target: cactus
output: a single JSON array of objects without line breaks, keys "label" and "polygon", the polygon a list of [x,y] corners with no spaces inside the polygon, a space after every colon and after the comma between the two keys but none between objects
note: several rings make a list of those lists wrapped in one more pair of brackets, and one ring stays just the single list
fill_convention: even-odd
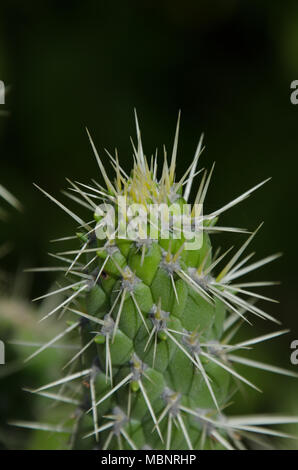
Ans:
[{"label": "cactus", "polygon": [[[213,171],[196,171],[202,148],[202,137],[191,164],[181,179],[175,180],[175,172],[179,127],[178,120],[170,163],[165,156],[162,171],[158,176],[157,158],[152,156],[150,163],[144,155],[138,121],[136,116],[137,146],[133,144],[134,160],[133,170],[128,176],[119,164],[118,155],[108,155],[115,172],[115,180],[110,180],[89,133],[89,139],[106,187],[94,181],[91,185],[71,182],[70,197],[92,212],[85,221],[42,189],[43,193],[62,208],[79,226],[76,234],[56,241],[78,239],[79,247],[60,252],[56,256],[63,264],[56,268],[65,272],[63,286],[47,295],[66,294],[66,298],[40,320],[46,320],[61,311],[60,322],[67,325],[62,332],[28,357],[30,361],[61,339],[69,338],[79,347],[64,369],[64,374],[54,382],[42,385],[35,392],[61,405],[60,422],[34,423],[14,423],[20,426],[67,434],[69,448],[132,449],[244,449],[256,435],[287,436],[282,431],[266,428],[269,424],[297,423],[298,418],[289,416],[228,416],[226,409],[240,384],[258,390],[257,386],[237,372],[237,364],[296,377],[296,373],[238,355],[240,350],[283,334],[281,330],[240,342],[232,341],[242,322],[252,323],[254,316],[280,323],[254,304],[258,299],[273,300],[253,291],[255,287],[266,286],[271,282],[243,282],[239,278],[279,257],[279,253],[249,264],[252,255],[242,255],[258,231],[248,234],[245,242],[230,256],[230,248],[222,254],[214,250],[211,238],[215,232],[246,232],[241,229],[216,225],[219,216],[248,197],[268,180],[261,182],[240,196],[208,215],[196,212],[196,207],[202,208]],[[199,173],[201,178],[194,204],[188,214],[191,219],[190,230],[200,220],[199,232],[191,232],[195,245],[189,248],[189,232],[178,231],[173,213],[168,216],[169,230],[165,233],[162,226],[151,221],[139,227],[136,236],[119,234],[125,222],[132,222],[128,212],[120,221],[119,204],[125,199],[128,208],[137,203],[148,209],[153,203],[187,209],[193,182]],[[107,217],[102,208],[113,207],[117,223],[115,232],[108,230]],[[147,236],[153,226],[154,236]]]}]

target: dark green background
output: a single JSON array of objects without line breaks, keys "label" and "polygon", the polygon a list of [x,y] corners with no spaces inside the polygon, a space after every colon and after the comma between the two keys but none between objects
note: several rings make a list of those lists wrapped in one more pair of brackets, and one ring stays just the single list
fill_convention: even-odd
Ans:
[{"label": "dark green background", "polygon": [[[5,108],[11,115],[0,120],[0,181],[21,200],[25,208],[23,215],[12,214],[10,223],[1,228],[1,239],[12,239],[15,249],[3,264],[9,273],[15,273],[18,267],[53,264],[46,254],[52,249],[49,239],[73,233],[73,222],[33,187],[33,181],[61,199],[59,191],[67,186],[65,176],[84,182],[100,177],[85,131],[88,126],[105,163],[104,148],[118,148],[122,165],[128,170],[132,161],[129,137],[134,135],[133,107],[137,108],[142,129],[144,148],[149,155],[164,144],[171,149],[178,110],[183,110],[178,162],[178,175],[190,163],[201,132],[205,133],[206,149],[200,163],[209,168],[216,160],[216,168],[205,207],[205,213],[218,207],[269,176],[274,179],[249,199],[223,216],[220,223],[254,229],[262,220],[266,222],[252,245],[259,258],[281,250],[285,256],[252,276],[254,280],[282,280],[282,286],[267,289],[266,293],[279,299],[281,305],[267,304],[267,311],[279,318],[292,332],[285,337],[259,347],[257,358],[290,368],[290,342],[298,337],[297,298],[297,233],[298,107],[290,103],[290,83],[298,77],[298,1],[225,0],[181,1],[175,0],[114,2],[110,1],[68,1],[19,2],[11,0],[1,5],[0,24],[0,77],[10,88]],[[290,397],[298,392],[297,382],[259,373],[249,373],[248,377],[256,377],[263,385],[264,395],[258,397],[248,390],[250,399],[238,400],[237,411],[284,411],[298,407]],[[30,297],[41,294],[54,278],[43,275],[34,277]],[[244,240],[243,235],[216,235],[214,243],[226,247]],[[255,321],[255,328],[245,328],[244,336],[275,330],[273,324]]]}]

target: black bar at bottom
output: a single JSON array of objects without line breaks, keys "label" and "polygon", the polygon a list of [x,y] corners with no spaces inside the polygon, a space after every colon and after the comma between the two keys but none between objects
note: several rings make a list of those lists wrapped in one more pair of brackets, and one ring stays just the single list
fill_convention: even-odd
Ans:
[{"label": "black bar at bottom", "polygon": [[298,452],[296,451],[273,451],[269,450],[261,451],[159,451],[102,451],[98,450],[88,451],[22,451],[4,450],[0,452],[0,462],[11,465],[19,462],[23,468],[28,465],[31,468],[38,468],[45,463],[50,468],[51,465],[59,464],[59,469],[64,461],[68,467],[73,463],[77,466],[75,467],[83,470],[88,465],[100,466],[104,469],[108,466],[118,466],[135,469],[148,466],[163,465],[170,465],[179,466],[183,465],[207,468],[218,463],[221,467],[226,463],[235,463],[239,465],[246,465],[258,463],[260,457],[269,462],[273,459],[275,466],[279,464],[284,465],[284,461],[285,457],[284,452]]}]

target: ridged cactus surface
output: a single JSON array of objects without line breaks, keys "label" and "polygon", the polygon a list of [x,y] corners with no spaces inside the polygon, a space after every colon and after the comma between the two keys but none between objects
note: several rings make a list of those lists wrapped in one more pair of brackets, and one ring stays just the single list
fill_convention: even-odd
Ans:
[{"label": "ridged cactus surface", "polygon": [[[108,157],[115,171],[115,179],[109,180],[105,163],[100,158],[89,134],[90,141],[106,186],[102,186],[94,181],[90,184],[71,183],[70,197],[89,209],[92,213],[83,220],[43,190],[46,195],[54,201],[74,219],[80,228],[69,239],[78,238],[78,248],[61,251],[55,256],[63,263],[57,270],[63,270],[68,281],[55,292],[67,294],[65,300],[41,320],[57,315],[65,329],[50,342],[37,349],[28,360],[67,337],[78,347],[60,378],[34,391],[57,402],[65,412],[59,423],[15,423],[21,426],[69,434],[68,445],[72,448],[129,449],[191,449],[244,448],[248,443],[249,436],[258,433],[272,435],[283,434],[263,427],[269,424],[297,422],[297,418],[285,416],[276,418],[269,416],[227,417],[228,406],[239,385],[257,390],[255,385],[237,372],[237,363],[290,375],[295,373],[249,359],[249,350],[244,357],[239,351],[284,333],[279,331],[257,338],[252,337],[241,343],[233,343],[234,336],[242,322],[253,322],[255,316],[277,322],[254,303],[259,299],[270,300],[253,290],[269,282],[244,282],[241,277],[279,256],[275,255],[253,262],[245,251],[256,233],[240,234],[246,239],[238,248],[220,253],[211,242],[212,235],[218,232],[245,232],[245,230],[217,225],[219,216],[246,198],[265,183],[260,183],[229,203],[222,202],[217,210],[207,215],[200,211],[201,237],[195,249],[190,249],[186,233],[177,233],[174,214],[168,218],[169,230],[165,237],[162,227],[151,222],[140,228],[136,237],[120,235],[121,225],[129,222],[129,214],[119,221],[119,201],[125,199],[128,208],[140,203],[147,210],[154,204],[174,205],[182,210],[188,207],[191,192],[198,177],[197,194],[189,211],[192,229],[197,221],[196,207],[203,208],[212,172],[198,171],[197,166],[202,150],[201,138],[191,165],[180,179],[175,175],[179,122],[169,163],[165,155],[162,170],[159,174],[156,157],[147,160],[144,154],[137,118],[137,144],[133,145],[134,163],[132,171],[128,174],[120,166],[117,155]],[[104,210],[98,209],[109,206],[116,211],[115,233],[107,230]],[[147,236],[152,228],[157,230],[157,237]]]}]

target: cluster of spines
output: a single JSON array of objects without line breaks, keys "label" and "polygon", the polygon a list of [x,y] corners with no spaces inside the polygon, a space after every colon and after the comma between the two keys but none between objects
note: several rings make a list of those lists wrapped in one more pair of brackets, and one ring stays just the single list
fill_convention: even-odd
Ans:
[{"label": "cluster of spines", "polygon": [[[277,258],[279,254],[248,264],[253,254],[240,258],[257,231],[253,232],[218,274],[214,276],[214,270],[230,251],[211,257],[211,248],[208,243],[208,234],[220,231],[244,232],[246,230],[215,225],[219,215],[243,200],[267,181],[265,180],[213,213],[203,216],[203,226],[207,241],[204,255],[197,266],[183,262],[183,243],[174,251],[171,242],[162,246],[159,263],[170,280],[174,296],[178,304],[180,294],[177,290],[175,280],[179,279],[207,303],[212,305],[216,302],[223,306],[229,313],[223,324],[220,337],[209,337],[197,327],[193,331],[183,328],[177,329],[171,319],[170,312],[163,309],[161,297],[152,302],[146,317],[137,297],[137,289],[141,282],[135,270],[128,266],[120,245],[109,239],[99,247],[96,242],[94,221],[87,223],[43,190],[44,194],[66,211],[80,226],[81,248],[52,255],[66,265],[56,269],[79,279],[39,298],[70,291],[70,295],[41,320],[48,319],[59,311],[63,314],[68,312],[80,318],[71,322],[64,331],[29,355],[28,361],[75,330],[82,330],[88,321],[96,328],[90,341],[86,341],[66,365],[70,370],[65,377],[33,391],[58,401],[79,405],[80,413],[76,415],[75,425],[71,431],[72,436],[76,433],[82,414],[92,414],[93,431],[86,433],[85,437],[94,436],[97,443],[102,432],[106,435],[102,447],[108,449],[114,436],[120,448],[126,446],[136,449],[138,445],[132,437],[138,433],[138,423],[131,418],[131,393],[141,392],[153,430],[159,436],[160,444],[166,448],[173,447],[173,426],[180,431],[186,448],[203,448],[215,441],[227,449],[244,447],[238,437],[239,433],[256,433],[280,436],[286,434],[263,427],[263,425],[296,422],[298,418],[285,416],[279,417],[258,416],[227,418],[222,411],[228,404],[229,394],[219,404],[213,389],[214,385],[205,370],[205,363],[214,364],[238,380],[256,389],[255,385],[235,371],[232,364],[237,363],[278,373],[296,376],[293,372],[239,356],[235,352],[249,348],[255,344],[273,338],[286,332],[282,330],[235,344],[229,344],[243,320],[249,323],[248,313],[279,323],[275,319],[255,305],[256,299],[271,300],[250,290],[254,288],[273,284],[269,282],[233,282],[244,275]],[[202,151],[202,137],[199,143],[192,163],[180,181],[175,184],[175,167],[178,142],[179,120],[177,126],[170,167],[165,157],[161,178],[157,177],[157,158],[152,158],[149,166],[144,155],[138,123],[136,118],[138,144],[134,148],[134,167],[130,178],[119,164],[117,152],[115,158],[108,154],[116,173],[115,183],[110,181],[89,134],[90,141],[106,185],[105,189],[96,182],[91,185],[70,182],[72,191],[66,194],[94,213],[98,204],[103,201],[115,203],[118,195],[125,195],[131,202],[150,203],[171,202],[183,197],[184,202],[188,202],[194,178],[202,171],[197,171],[197,164]],[[157,340],[168,341],[188,359],[190,367],[195,368],[201,375],[214,405],[210,408],[191,407],[186,403],[182,394],[165,385],[160,392],[162,406],[159,415],[155,410],[147,390],[152,380],[150,373],[156,365]],[[144,342],[144,354],[153,343],[152,363],[145,362],[128,346],[123,375],[113,361],[111,351],[117,334],[122,333],[119,328],[123,307],[127,298],[131,299],[147,338]],[[105,275],[107,270],[113,272],[118,277],[117,290],[112,286],[110,304],[104,316],[98,316],[81,307],[80,302]],[[87,380],[90,397],[84,404],[62,393],[54,394],[47,392],[53,387],[69,384],[78,379]],[[82,359],[94,344],[105,351],[104,371],[100,362],[91,360],[83,370],[72,372],[78,359]],[[204,204],[214,165],[209,174],[204,172],[194,204]],[[103,404],[115,397],[124,389],[125,406],[115,398],[112,410],[107,407],[109,415],[104,414],[107,421],[101,424],[102,416],[98,411]],[[152,244],[141,239],[133,242],[140,257],[139,266],[143,266],[146,254]],[[19,423],[18,425],[41,429],[67,431],[62,427],[39,423]],[[192,442],[185,417],[199,429],[199,440]],[[81,262],[83,254],[89,258],[86,264]],[[58,240],[63,241],[77,237],[71,236]],[[161,424],[166,429],[162,433]]]}]

